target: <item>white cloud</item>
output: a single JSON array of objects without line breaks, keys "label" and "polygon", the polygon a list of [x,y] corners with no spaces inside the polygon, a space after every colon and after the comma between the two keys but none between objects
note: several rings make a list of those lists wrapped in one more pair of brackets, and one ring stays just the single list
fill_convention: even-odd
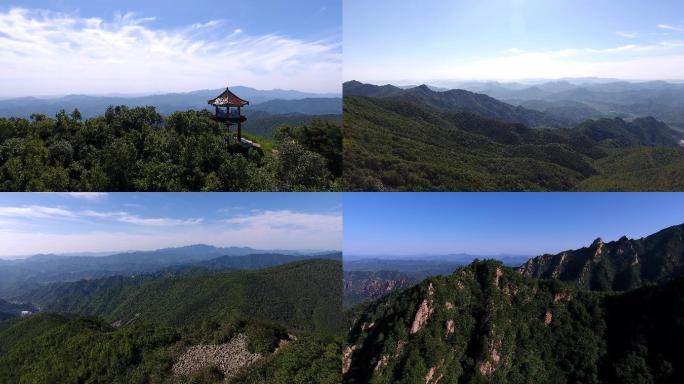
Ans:
[{"label": "white cloud", "polygon": [[203,223],[203,218],[180,219],[162,218],[142,218],[138,216],[132,215],[126,215],[117,219],[121,222],[133,224],[137,225],[150,226],[165,226],[188,225],[195,225]]},{"label": "white cloud", "polygon": [[24,207],[0,206],[0,217],[7,217],[19,219],[56,219],[91,218],[108,219],[124,223],[142,226],[170,226],[193,225],[201,224],[204,218],[189,218],[185,219],[167,218],[147,218],[121,211],[117,212],[100,212],[92,210],[86,210],[77,212],[57,207],[53,207],[33,205]]},{"label": "white cloud", "polygon": [[657,27],[661,29],[669,30],[674,31],[680,31],[684,30],[683,28],[673,26],[669,24],[658,24]]},{"label": "white cloud", "polygon": [[501,53],[508,54],[516,54],[523,53],[524,51],[524,50],[517,48],[513,47],[515,48],[511,48],[501,51]]},{"label": "white cloud", "polygon": [[619,31],[614,33],[616,34],[616,35],[627,38],[636,38],[637,36],[637,34],[635,33],[623,32]]},{"label": "white cloud", "polygon": [[241,84],[261,88],[292,88],[311,91],[336,91],[340,89],[341,71],[341,43],[337,41],[308,41],[276,34],[250,35],[234,26],[227,32],[223,22],[214,20],[175,30],[154,29],[151,25],[152,17],[141,18],[131,13],[119,15],[110,21],[99,18],[85,18],[72,14],[14,8],[0,15],[0,92],[6,96],[77,93],[129,93],[159,91],[183,91]]},{"label": "white cloud", "polygon": [[[684,41],[674,40],[648,44],[632,44],[603,48],[570,48],[551,51],[523,51],[516,53],[513,48],[491,57],[473,57],[469,58],[446,54],[442,60],[430,61],[408,58],[404,62],[397,63],[390,68],[381,64],[358,67],[351,65],[345,68],[347,80],[376,81],[380,79],[405,79],[412,82],[424,81],[431,79],[528,79],[596,76],[600,77],[647,80],[666,79],[684,79]],[[414,70],[419,64],[421,69],[418,73]]]},{"label": "white cloud", "polygon": [[286,210],[278,210],[276,211],[259,211],[255,212],[251,215],[238,216],[224,220],[225,223],[251,227],[275,227],[290,226],[304,228],[318,229],[325,228],[338,228],[341,224],[341,215],[332,215],[305,213]]},{"label": "white cloud", "polygon": [[71,218],[77,216],[72,212],[63,208],[32,205],[33,206],[19,207],[0,207],[0,216],[6,217],[27,218]]},{"label": "white cloud", "polygon": [[[155,249],[201,243],[223,246],[247,246],[259,249],[342,249],[342,214],[323,214],[299,212],[288,210],[258,211],[249,215],[230,218],[223,223],[207,224],[197,219],[183,220],[190,225],[195,220],[197,225],[177,226],[169,225],[169,220],[149,219],[134,224],[148,225],[143,229],[130,228],[124,231],[86,231],[75,233],[50,233],[51,231],[31,232],[0,229],[0,256],[25,255],[43,253],[56,253],[143,250]],[[86,217],[133,221],[138,217],[122,212],[107,212],[85,211],[79,214]]]},{"label": "white cloud", "polygon": [[65,195],[75,198],[79,199],[92,200],[90,201],[99,200],[104,198],[109,195],[107,194],[109,193],[99,192],[66,192]]},{"label": "white cloud", "polygon": [[104,219],[111,219],[119,222],[144,226],[167,226],[190,225],[197,225],[203,223],[204,219],[202,218],[177,219],[171,218],[145,218],[122,211],[116,212],[100,212],[91,210],[87,210],[80,213],[83,216]]}]

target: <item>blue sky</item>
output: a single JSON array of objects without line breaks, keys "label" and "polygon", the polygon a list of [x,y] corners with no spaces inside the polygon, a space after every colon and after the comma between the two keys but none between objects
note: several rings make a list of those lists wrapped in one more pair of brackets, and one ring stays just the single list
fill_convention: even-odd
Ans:
[{"label": "blue sky", "polygon": [[219,246],[248,246],[260,249],[341,249],[342,219],[341,195],[336,193],[13,193],[2,193],[0,197],[0,258],[43,253],[99,252],[155,249],[201,243]]},{"label": "blue sky", "polygon": [[344,217],[344,254],[349,255],[402,255],[467,253],[477,255],[534,255],[557,252],[587,246],[598,236],[607,241],[616,240],[623,235],[633,238],[643,237],[666,227],[684,223],[684,193],[347,193],[343,195]]},{"label": "blue sky", "polygon": [[275,0],[217,2],[203,0],[176,2],[160,1],[10,0],[0,6],[0,96],[72,94],[149,93],[217,88],[227,85],[244,85],[262,89],[282,88],[316,92],[339,92],[341,79],[341,22],[341,0],[309,0],[290,2]]},{"label": "blue sky", "polygon": [[343,16],[344,38],[344,80],[410,80],[415,81],[437,79],[506,79],[580,77],[590,76],[633,79],[684,79],[684,2],[677,0],[651,2],[636,0],[550,0],[437,1],[379,0],[373,1],[345,0]]}]

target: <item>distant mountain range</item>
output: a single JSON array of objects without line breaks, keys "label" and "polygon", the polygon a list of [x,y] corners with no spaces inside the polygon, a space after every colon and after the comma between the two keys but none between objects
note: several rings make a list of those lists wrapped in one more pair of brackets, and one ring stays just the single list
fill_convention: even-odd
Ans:
[{"label": "distant mountain range", "polygon": [[537,82],[533,84],[525,83],[488,81],[480,82],[450,82],[450,86],[485,94],[497,99],[513,104],[540,111],[552,116],[573,120],[577,122],[591,118],[604,117],[613,117],[632,118],[642,116],[652,116],[677,129],[684,130],[684,83],[661,81],[625,81],[613,79],[562,79],[558,80]]},{"label": "distant mountain range", "polygon": [[351,81],[344,83],[343,90],[345,96],[385,97],[400,101],[417,102],[439,110],[451,112],[471,112],[479,115],[512,123],[519,123],[534,127],[547,127],[554,128],[567,127],[570,123],[535,110],[531,110],[518,106],[514,106],[500,101],[486,95],[458,89],[439,91],[434,90],[425,85],[404,89],[390,85],[378,86]]},{"label": "distant mountain range", "polygon": [[[200,264],[207,261],[206,267],[212,269],[212,265],[222,265],[221,269],[254,269],[263,266],[271,266],[305,258],[330,254],[330,252],[274,250],[259,250],[247,247],[230,247],[222,248],[201,244],[183,247],[162,249],[153,251],[136,251],[103,256],[75,256],[37,255],[25,259],[7,260],[0,260],[0,298],[10,298],[29,291],[43,285],[56,282],[90,279],[118,275],[134,275],[154,272],[174,267]],[[282,255],[282,261],[275,255]],[[257,255],[250,258],[249,255]]]},{"label": "distant mountain range", "polygon": [[[107,107],[111,105],[125,105],[129,107],[146,106],[153,106],[163,115],[168,115],[176,111],[192,109],[197,110],[210,109],[207,101],[219,95],[225,89],[203,90],[184,93],[175,93],[141,96],[103,96],[71,95],[49,98],[27,97],[0,100],[0,117],[22,117],[27,118],[34,114],[44,114],[53,117],[61,108],[69,112],[75,109],[79,110],[84,118],[88,118],[103,114]],[[340,94],[320,94],[303,92],[291,90],[260,90],[241,86],[229,87],[233,92],[242,98],[250,101],[250,105],[244,108],[244,114],[249,117],[253,114],[256,119],[264,117],[264,113],[275,115],[297,114],[318,115],[340,114],[342,109]]]},{"label": "distant mountain range", "polygon": [[681,190],[684,186],[684,151],[682,147],[683,133],[650,116],[627,120],[620,118],[600,118],[575,124],[569,118],[565,129],[532,127],[519,122],[525,120],[543,125],[545,121],[559,122],[558,118],[510,105],[487,96],[465,91],[434,91],[424,86],[405,90],[389,85],[381,87],[349,81],[345,86],[344,113],[345,157],[344,178],[349,190],[439,191],[600,190]]}]

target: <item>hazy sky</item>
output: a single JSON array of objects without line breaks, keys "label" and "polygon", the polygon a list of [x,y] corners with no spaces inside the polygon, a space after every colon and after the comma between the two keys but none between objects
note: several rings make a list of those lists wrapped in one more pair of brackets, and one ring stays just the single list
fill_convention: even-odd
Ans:
[{"label": "hazy sky", "polygon": [[146,93],[219,88],[228,85],[243,85],[263,89],[279,88],[318,92],[339,92],[341,87],[341,0],[301,0],[296,1],[260,0],[222,2],[201,0],[177,2],[161,1],[11,0],[0,4],[0,97],[32,95],[134,93]]},{"label": "hazy sky", "polygon": [[598,236],[607,241],[616,240],[623,235],[633,238],[643,237],[666,227],[684,223],[684,193],[347,193],[343,195],[344,217],[344,253],[348,255],[400,255],[466,253],[478,255],[493,255],[502,254],[533,255],[552,253],[588,246]]},{"label": "hazy sky", "polygon": [[344,79],[365,81],[394,80],[418,81],[436,79],[511,79],[581,77],[591,76],[630,79],[684,79],[684,0],[647,1],[637,0],[501,0],[481,1],[459,0],[448,1],[434,0],[417,1],[399,0],[345,0],[343,16],[344,38]]},{"label": "hazy sky", "polygon": [[336,193],[61,193],[2,193],[0,197],[0,257],[50,253],[146,250],[202,243],[218,246],[248,246],[260,249],[306,249],[341,250],[342,228],[341,195]]}]

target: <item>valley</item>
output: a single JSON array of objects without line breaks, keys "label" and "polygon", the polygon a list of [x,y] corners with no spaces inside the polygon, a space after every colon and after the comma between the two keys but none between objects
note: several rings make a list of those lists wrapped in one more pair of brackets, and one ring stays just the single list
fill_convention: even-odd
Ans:
[{"label": "valley", "polygon": [[377,86],[352,81],[344,84],[344,112],[345,122],[344,139],[345,183],[351,190],[376,191],[580,191],[680,190],[684,168],[684,149],[679,146],[684,134],[649,115],[629,116],[596,115],[569,119],[560,114],[512,105],[486,95],[463,90],[434,90],[424,85],[406,89],[389,85]]}]

